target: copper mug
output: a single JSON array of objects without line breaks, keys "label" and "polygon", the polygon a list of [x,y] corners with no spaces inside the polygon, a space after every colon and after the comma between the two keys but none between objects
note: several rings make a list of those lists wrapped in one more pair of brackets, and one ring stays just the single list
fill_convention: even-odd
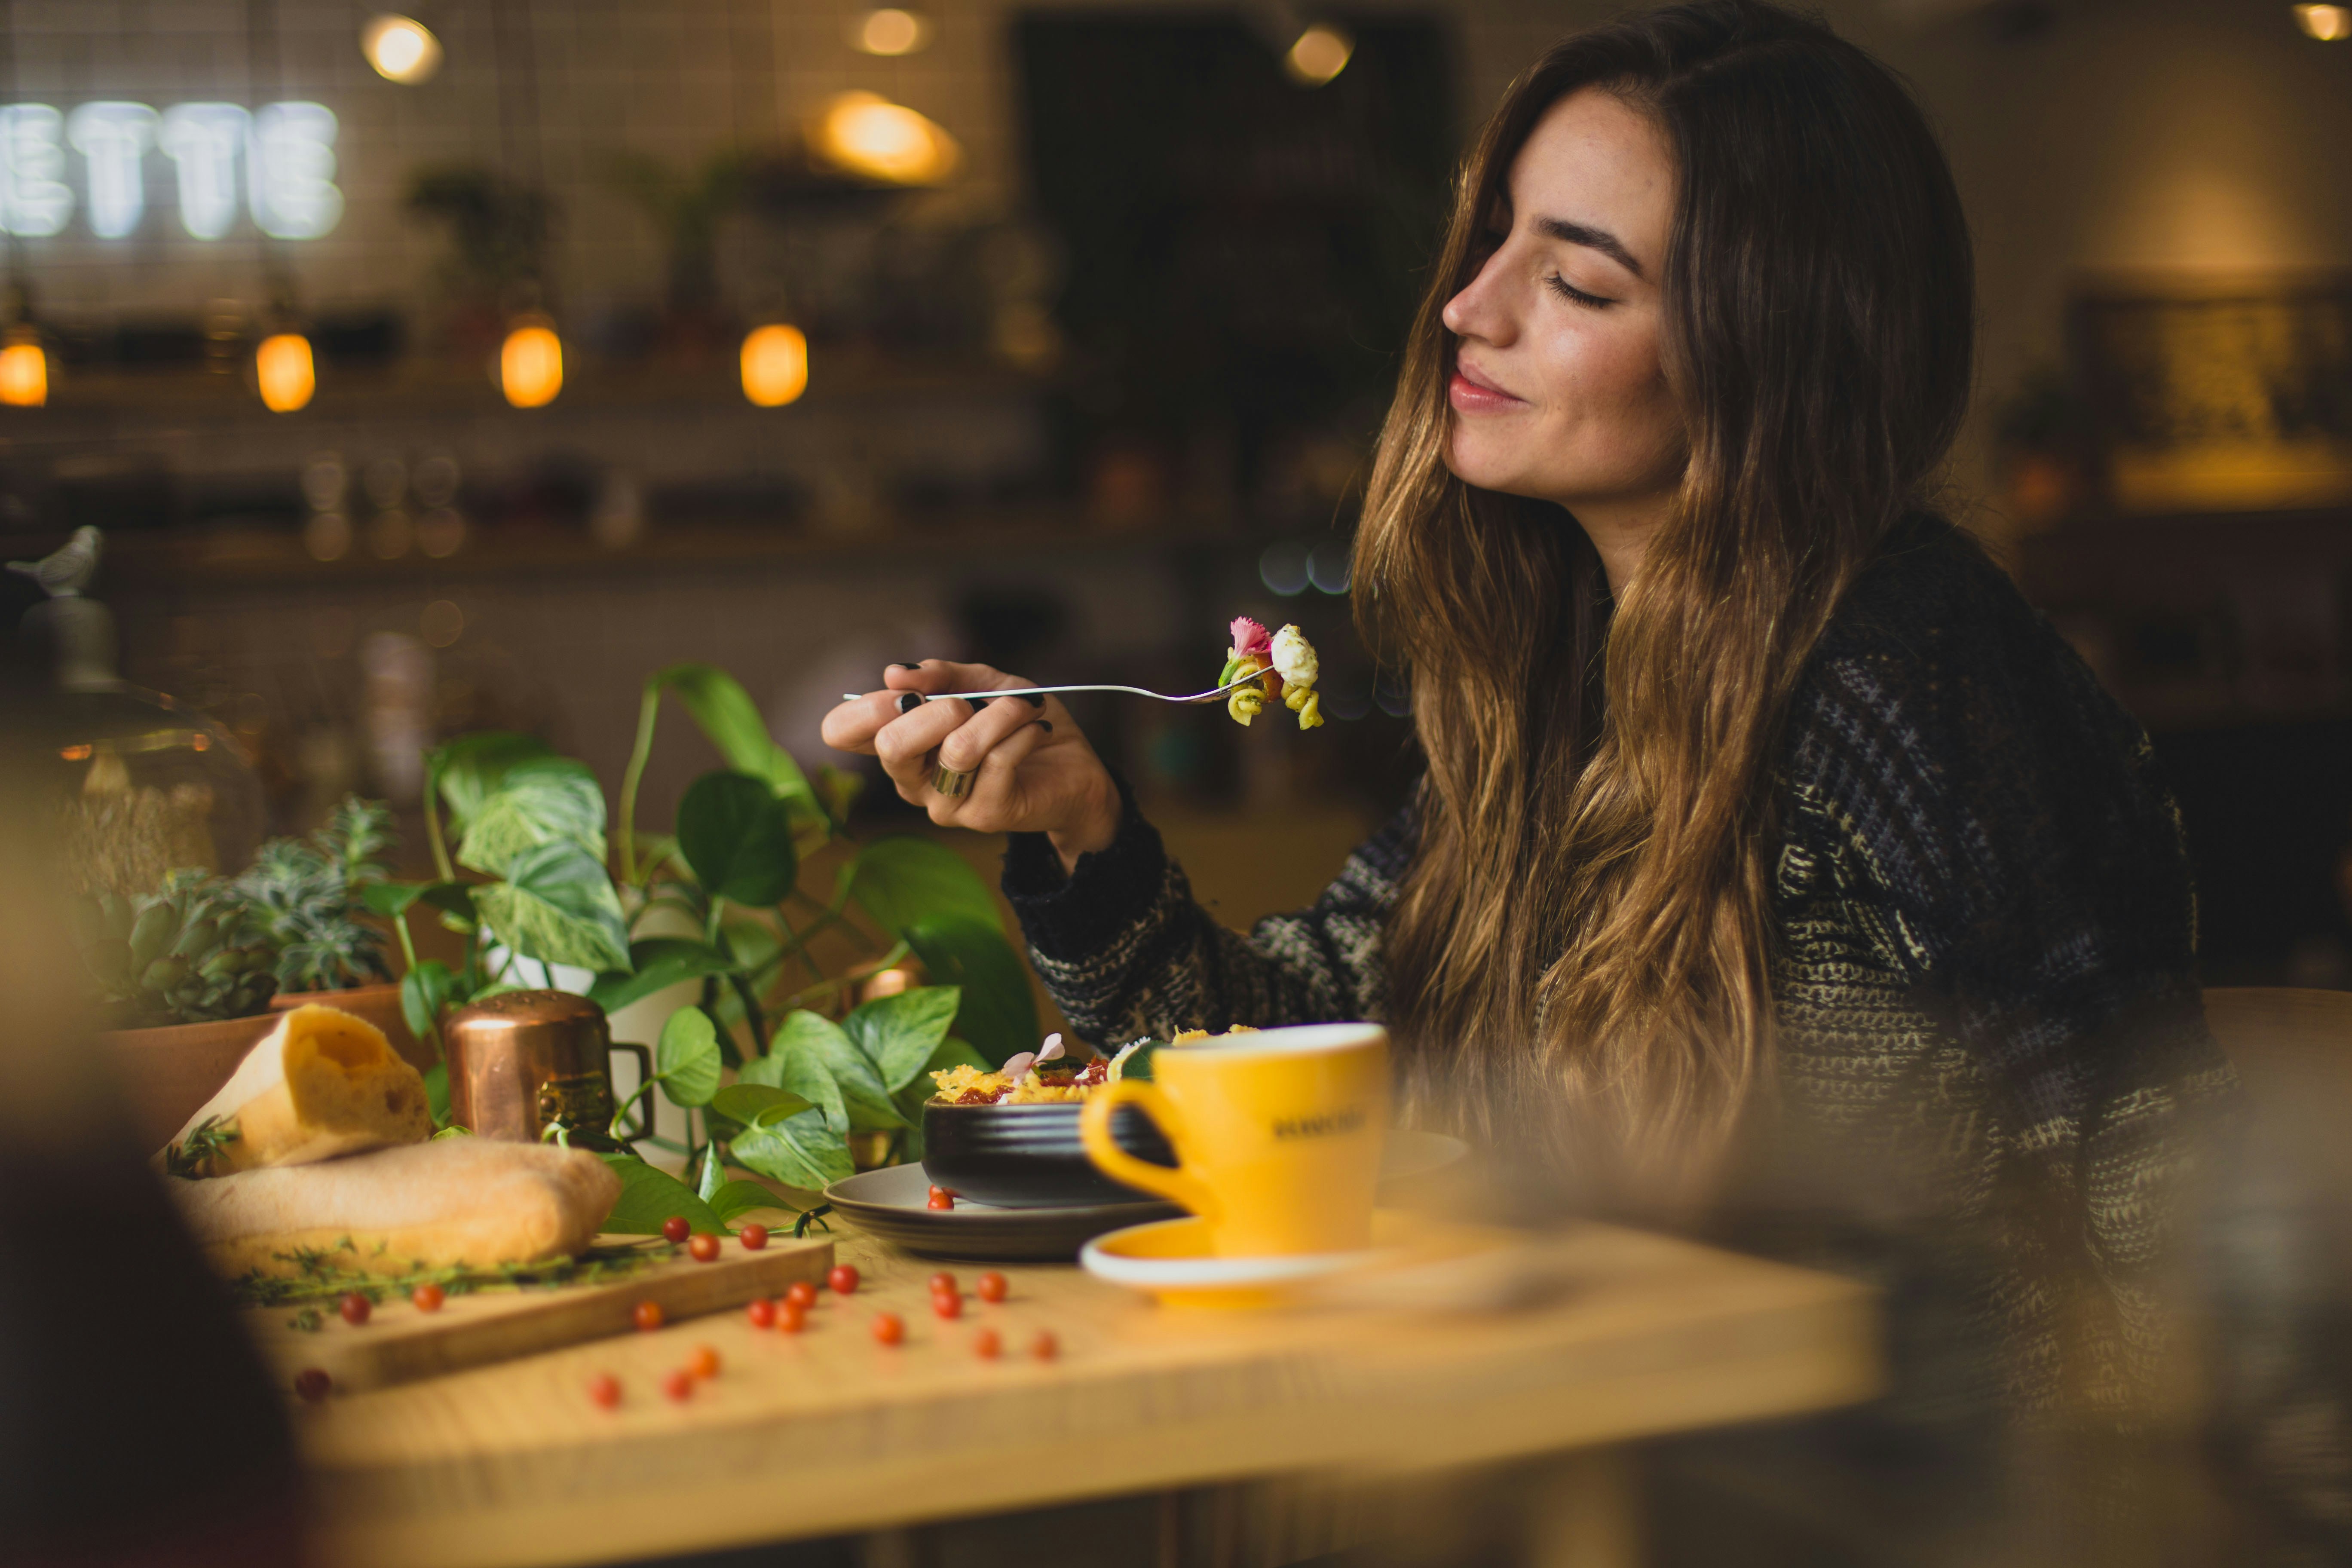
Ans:
[{"label": "copper mug", "polygon": [[550,1127],[561,1126],[569,1142],[593,1149],[618,1149],[609,1131],[616,1112],[609,1059],[615,1050],[635,1053],[640,1064],[640,1125],[650,1130],[654,1072],[650,1053],[643,1045],[614,1045],[602,1006],[584,997],[553,989],[509,992],[457,1009],[444,1023],[451,1120],[479,1136],[513,1142],[540,1142]]}]

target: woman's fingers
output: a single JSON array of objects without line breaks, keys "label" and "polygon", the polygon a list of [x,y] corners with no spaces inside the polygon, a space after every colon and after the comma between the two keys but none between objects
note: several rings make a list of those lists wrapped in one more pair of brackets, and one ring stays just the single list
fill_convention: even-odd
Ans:
[{"label": "woman's fingers", "polygon": [[956,772],[976,772],[997,745],[1040,716],[1045,699],[1025,697],[1014,690],[1003,697],[982,700],[984,704],[940,743],[939,765]]},{"label": "woman's fingers", "polygon": [[877,734],[900,714],[897,703],[901,693],[885,689],[845,700],[827,712],[821,726],[821,736],[825,744],[837,750],[868,755],[875,754]]},{"label": "woman's fingers", "polygon": [[1033,718],[1024,719],[1018,729],[992,747],[983,758],[969,790],[961,800],[935,800],[930,812],[933,820],[943,825],[950,823],[981,832],[999,832],[1022,825],[1023,789],[1018,775],[1022,763],[1051,738],[1051,724]]}]

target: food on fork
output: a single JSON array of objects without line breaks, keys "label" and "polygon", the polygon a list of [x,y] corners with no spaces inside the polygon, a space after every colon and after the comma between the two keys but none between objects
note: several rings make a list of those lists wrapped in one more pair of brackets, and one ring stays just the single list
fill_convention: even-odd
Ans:
[{"label": "food on fork", "polygon": [[1287,624],[1271,637],[1262,625],[1244,616],[1231,622],[1232,647],[1218,686],[1256,676],[1256,682],[1237,688],[1228,698],[1228,714],[1245,727],[1262,711],[1267,697],[1277,698],[1297,715],[1302,731],[1322,724],[1315,684],[1319,677],[1319,660],[1299,626]]}]

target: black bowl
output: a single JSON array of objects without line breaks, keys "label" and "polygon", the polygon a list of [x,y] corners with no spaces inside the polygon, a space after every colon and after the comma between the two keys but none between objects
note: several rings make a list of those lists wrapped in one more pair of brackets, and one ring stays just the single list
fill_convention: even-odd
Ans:
[{"label": "black bowl", "polygon": [[[1080,1101],[1023,1105],[961,1105],[929,1102],[923,1107],[924,1169],[930,1183],[982,1204],[1013,1208],[1165,1201],[1106,1176],[1087,1155],[1078,1131]],[[1174,1168],[1176,1157],[1155,1124],[1134,1106],[1120,1106],[1113,1116],[1112,1137],[1125,1152],[1153,1164]]]}]

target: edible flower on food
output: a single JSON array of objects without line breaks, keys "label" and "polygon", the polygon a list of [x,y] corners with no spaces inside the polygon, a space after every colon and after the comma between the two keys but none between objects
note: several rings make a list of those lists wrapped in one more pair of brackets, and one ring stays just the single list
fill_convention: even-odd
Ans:
[{"label": "edible flower on food", "polygon": [[1231,622],[1232,647],[1217,684],[1221,688],[1240,680],[1251,680],[1228,695],[1228,713],[1245,728],[1263,710],[1266,698],[1277,698],[1298,715],[1302,731],[1323,723],[1314,684],[1319,675],[1319,663],[1311,645],[1297,625],[1286,625],[1270,637],[1264,626],[1244,616]]}]

